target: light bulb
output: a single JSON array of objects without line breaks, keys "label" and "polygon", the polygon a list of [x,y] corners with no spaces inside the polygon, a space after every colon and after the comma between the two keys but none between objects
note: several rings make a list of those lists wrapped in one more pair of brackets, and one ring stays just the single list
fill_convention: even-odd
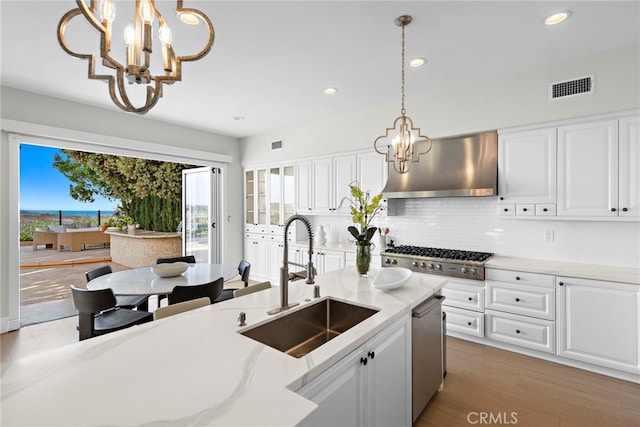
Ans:
[{"label": "light bulb", "polygon": [[124,34],[124,40],[126,45],[129,46],[133,45],[135,42],[136,34],[135,28],[132,22],[131,22],[125,27]]},{"label": "light bulb", "polygon": [[159,28],[158,32],[158,36],[160,41],[163,45],[171,45],[172,41],[172,34],[170,29],[167,24],[163,21]]},{"label": "light bulb", "polygon": [[154,19],[154,8],[150,0],[143,0],[141,4],[140,5],[140,15],[143,20],[147,23],[152,23]]},{"label": "light bulb", "polygon": [[101,0],[100,6],[99,11],[100,9],[101,20],[105,21],[112,23],[115,18],[116,10],[115,6],[111,0]]}]

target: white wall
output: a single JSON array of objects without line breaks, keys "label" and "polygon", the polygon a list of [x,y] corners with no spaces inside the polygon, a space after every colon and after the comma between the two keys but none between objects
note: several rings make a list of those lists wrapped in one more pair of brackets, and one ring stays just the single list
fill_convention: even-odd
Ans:
[{"label": "white wall", "polygon": [[[407,113],[424,135],[434,138],[486,130],[503,128],[632,109],[640,107],[640,45],[634,45],[626,48],[607,52],[563,64],[552,68],[543,68],[515,76],[489,81],[455,90],[422,96],[407,89]],[[241,154],[242,165],[319,155],[351,150],[372,148],[374,139],[384,133],[385,128],[391,126],[400,109],[399,101],[393,104],[377,106],[350,114],[325,119],[291,128],[247,138],[242,141]],[[591,74],[595,75],[595,94],[548,101],[548,83]],[[284,148],[271,153],[270,142],[284,139]]]},{"label": "white wall", "polygon": [[[0,142],[0,241],[0,319],[5,323],[10,316],[9,311],[10,263],[8,254],[17,254],[18,248],[9,247],[8,242],[9,233],[17,228],[16,224],[11,224],[9,214],[10,210],[9,191],[14,187],[9,177],[9,145],[7,132],[3,123],[7,123],[7,119],[50,127],[150,143],[214,153],[230,156],[232,160],[227,169],[225,202],[228,218],[223,257],[230,265],[236,265],[243,256],[242,172],[239,162],[239,141],[234,138],[160,122],[115,110],[107,110],[21,91],[1,86],[1,103],[2,130]],[[16,313],[11,313],[11,317],[15,319]]]},{"label": "white wall", "polygon": [[[415,96],[407,100],[407,113],[427,136],[439,137],[492,129],[500,129],[640,108],[640,45],[595,55],[548,69],[541,69],[509,78],[486,82],[480,85],[423,97]],[[494,252],[500,255],[588,263],[599,263],[640,268],[640,223],[586,222],[523,220],[510,220],[497,217],[495,198],[450,198],[446,199],[416,199],[407,201],[403,215],[379,219],[378,224],[391,228],[390,236],[396,243]],[[369,109],[243,140],[241,151],[243,165],[295,159],[358,149],[372,149],[373,140],[391,125],[398,112],[398,105],[375,106]],[[547,83],[590,74],[595,74],[595,93],[550,102],[547,93]],[[314,225],[323,224],[328,230],[332,225],[342,231],[343,239],[347,240],[346,227],[351,224],[349,217],[320,217],[312,217]],[[271,153],[270,141],[284,139],[284,149]],[[544,230],[554,230],[554,243],[544,241]]]}]

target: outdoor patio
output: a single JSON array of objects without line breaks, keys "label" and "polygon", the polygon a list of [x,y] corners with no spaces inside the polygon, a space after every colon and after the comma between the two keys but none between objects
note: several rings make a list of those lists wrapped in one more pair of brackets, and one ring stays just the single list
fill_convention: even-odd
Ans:
[{"label": "outdoor patio", "polygon": [[99,245],[87,245],[86,249],[78,252],[44,249],[44,245],[40,246],[38,251],[33,251],[31,244],[20,248],[20,280],[21,326],[34,324],[77,315],[76,311],[73,305],[69,285],[72,283],[78,286],[86,285],[85,272],[103,265],[110,265],[114,272],[128,268],[111,262],[110,249]]}]

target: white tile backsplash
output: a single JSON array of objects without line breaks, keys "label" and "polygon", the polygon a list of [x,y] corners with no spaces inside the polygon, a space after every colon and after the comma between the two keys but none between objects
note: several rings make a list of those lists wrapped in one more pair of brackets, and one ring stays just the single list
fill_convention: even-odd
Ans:
[{"label": "white tile backsplash", "polygon": [[[391,228],[388,239],[393,239],[396,245],[404,244],[492,252],[498,255],[547,260],[600,264],[640,268],[640,222],[582,221],[522,219],[507,219],[497,216],[497,200],[493,198],[466,198],[406,199],[402,215],[392,216],[381,215],[374,220],[374,225]],[[349,215],[339,217],[320,216],[310,217],[314,225],[321,224],[328,230],[334,228],[338,230],[342,240],[347,241],[350,236],[345,228],[352,223]],[[546,231],[553,231],[553,242],[544,241]]]}]

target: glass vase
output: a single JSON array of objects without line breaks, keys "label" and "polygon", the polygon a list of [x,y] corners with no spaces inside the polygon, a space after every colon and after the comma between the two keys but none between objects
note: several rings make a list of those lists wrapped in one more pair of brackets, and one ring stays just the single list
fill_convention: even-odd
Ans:
[{"label": "glass vase", "polygon": [[367,277],[370,266],[371,258],[371,242],[356,242],[356,266],[358,274],[362,277]]}]

